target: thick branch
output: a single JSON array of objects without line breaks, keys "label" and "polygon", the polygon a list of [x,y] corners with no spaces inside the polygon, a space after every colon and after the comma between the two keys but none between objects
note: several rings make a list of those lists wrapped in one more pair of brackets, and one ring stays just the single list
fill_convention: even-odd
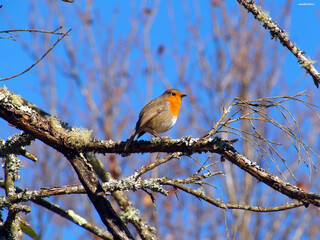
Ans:
[{"label": "thick branch", "polygon": [[[123,221],[132,223],[137,230],[142,240],[147,240],[156,239],[156,234],[155,236],[156,229],[150,225],[146,220],[141,217],[140,211],[135,208],[129,198],[124,194],[123,189],[118,189],[122,191],[114,191],[110,193],[114,199],[118,204],[121,209],[122,213],[121,213]],[[119,180],[121,181],[114,180],[110,173],[106,170],[101,162],[96,155],[88,152],[85,155],[92,165],[94,170],[98,176],[103,182],[103,186],[106,191],[106,187],[112,182],[116,182],[122,185],[123,179]],[[136,186],[138,181],[143,184],[141,178],[137,179],[136,177],[133,178],[129,176],[128,182],[130,186]],[[141,184],[144,189],[145,185]],[[139,173],[135,173],[135,177],[137,174]]]},{"label": "thick branch", "polygon": [[304,203],[306,207],[310,204],[320,207],[320,194],[318,194],[307,192],[301,189],[296,186],[284,181],[283,181],[276,176],[266,171],[254,163],[249,160],[244,156],[234,150],[227,150],[222,152],[221,151],[221,155],[254,177],[260,181],[263,182],[275,190],[280,192],[289,197],[300,201]]},{"label": "thick branch", "polygon": [[[79,132],[65,129],[61,123],[55,118],[44,116],[37,112],[24,106],[18,106],[12,103],[12,94],[4,88],[0,89],[0,116],[9,122],[65,154],[76,170],[81,181],[85,186],[86,190],[90,190],[92,192],[97,191],[102,194],[102,188],[90,168],[91,166],[76,152],[87,151],[91,151],[103,153],[124,153],[125,142],[101,141],[90,140],[89,136],[83,137]],[[189,137],[179,140],[175,140],[171,139],[163,141],[156,140],[151,142],[143,141],[136,141],[132,143],[130,151],[135,152],[183,152],[190,154],[197,152],[204,152],[208,151],[219,154],[235,164],[247,172],[260,181],[264,182],[265,184],[293,199],[299,200],[307,205],[311,203],[316,206],[320,206],[320,195],[306,192],[293,185],[283,181],[274,175],[268,172],[256,165],[236,151],[232,146],[233,141],[222,140],[217,137],[198,142],[194,139]],[[94,201],[101,198],[98,196],[91,196],[90,200]],[[93,179],[85,179],[86,174],[92,174]],[[77,141],[73,141],[75,132],[77,137]],[[96,207],[101,206],[97,203]]]},{"label": "thick branch", "polygon": [[115,239],[131,239],[133,238],[127,228],[115,212],[110,204],[104,191],[92,169],[91,165],[87,163],[85,158],[76,151],[67,146],[74,145],[78,145],[85,142],[78,131],[72,131],[64,125],[57,119],[52,117],[33,106],[25,100],[4,88],[0,88],[0,117],[6,120],[13,125],[21,129],[59,151],[65,155],[74,168],[89,197],[99,214],[102,220],[106,225],[108,229],[113,235]]},{"label": "thick branch", "polygon": [[290,39],[287,33],[276,24],[268,15],[268,13],[262,11],[260,6],[255,5],[254,1],[248,0],[237,0],[239,4],[245,7],[246,10],[252,13],[255,18],[263,23],[265,28],[269,30],[272,38],[278,38],[283,46],[287,47],[288,50],[292,52],[295,57],[297,58],[300,65],[302,67],[310,74],[313,79],[315,85],[319,88],[320,78],[320,74],[314,66],[314,61],[304,55],[305,53],[298,48]]},{"label": "thick branch", "polygon": [[77,173],[80,180],[85,189],[88,196],[98,212],[102,220],[108,228],[108,229],[116,239],[133,239],[130,233],[124,224],[113,209],[110,203],[107,198],[107,196],[97,178],[95,174],[92,170],[92,167],[81,154],[67,154],[66,156],[70,162]]},{"label": "thick branch", "polygon": [[125,149],[126,142],[119,141],[115,142],[110,140],[106,141],[94,141],[90,142],[81,149],[84,151],[92,151],[100,153],[115,153],[127,155],[133,153],[142,153],[163,152],[167,153],[182,152],[186,155],[190,155],[194,153],[210,152],[215,153],[219,153],[223,149],[227,149],[231,148],[235,140],[224,140],[218,137],[211,138],[201,141],[197,138],[186,137],[179,139],[165,139],[161,140],[155,137],[151,142],[142,140],[138,141],[133,141],[128,150],[127,153]]}]

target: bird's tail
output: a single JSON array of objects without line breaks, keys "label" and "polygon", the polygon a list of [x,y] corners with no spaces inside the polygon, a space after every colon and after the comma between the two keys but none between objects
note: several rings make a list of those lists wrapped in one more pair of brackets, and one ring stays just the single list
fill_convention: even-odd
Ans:
[{"label": "bird's tail", "polygon": [[124,151],[127,151],[129,146],[130,146],[135,137],[137,133],[136,134],[136,130],[135,129],[132,135],[128,141],[127,142],[125,146]]}]

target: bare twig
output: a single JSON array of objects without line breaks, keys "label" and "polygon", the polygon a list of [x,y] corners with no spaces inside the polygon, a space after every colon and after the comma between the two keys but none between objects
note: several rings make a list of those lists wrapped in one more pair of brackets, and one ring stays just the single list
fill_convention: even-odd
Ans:
[{"label": "bare twig", "polygon": [[[206,139],[211,136],[212,136],[218,131],[218,127],[220,126],[222,122],[228,114],[228,112],[229,114],[231,109],[234,105],[234,103],[236,99],[234,99],[229,106],[225,109],[223,109],[223,113],[220,118],[215,124],[211,130],[200,138],[201,139],[199,140]],[[237,114],[236,112],[235,114]]]},{"label": "bare twig", "polygon": [[[268,97],[255,100],[247,100],[235,99],[228,108],[230,116],[223,114],[223,118],[218,121],[219,125],[215,124],[214,128],[209,133],[203,136],[209,136],[213,133],[226,132],[240,136],[242,138],[253,146],[257,150],[259,149],[269,156],[281,174],[281,172],[277,162],[272,155],[273,152],[283,163],[287,168],[290,171],[283,156],[279,152],[275,146],[280,146],[280,143],[267,139],[258,129],[255,125],[255,122],[262,122],[271,124],[285,134],[297,152],[299,160],[303,160],[307,166],[315,166],[310,155],[312,152],[318,159],[320,157],[316,152],[304,143],[299,129],[299,125],[288,108],[284,106],[284,103],[290,100],[292,101],[299,102],[306,106],[310,109],[319,117],[317,113],[318,107],[312,104],[305,102],[300,98],[307,95],[299,93],[292,96],[280,96]],[[285,121],[284,124],[275,119],[265,111],[270,108],[276,108]],[[243,130],[231,125],[239,121],[248,121],[252,131]],[[242,109],[248,109],[249,111],[242,115],[238,116]],[[308,164],[303,158],[302,151],[304,151],[309,162]],[[263,142],[267,149],[259,143],[259,140]],[[264,154],[259,153],[265,160]],[[230,108],[237,107],[239,107],[234,110]],[[290,175],[295,179],[294,174]]]},{"label": "bare twig", "polygon": [[233,204],[223,203],[218,200],[215,199],[208,196],[202,191],[196,190],[176,181],[167,179],[162,182],[162,184],[167,185],[169,185],[179,189],[189,194],[191,194],[217,207],[224,209],[235,209],[252,211],[257,212],[268,212],[281,211],[299,207],[303,206],[303,203],[299,202],[273,207],[264,207],[247,205],[237,204]]},{"label": "bare twig", "polygon": [[[61,37],[59,37],[57,41],[46,51],[42,57],[38,59],[38,60],[25,70],[20,73],[13,76],[4,78],[0,78],[0,81],[4,81],[7,80],[12,79],[21,75],[29,71],[30,70],[39,63],[42,59],[46,57],[47,53],[48,55],[50,51],[51,53],[51,51],[64,37],[68,35],[68,33],[72,30],[70,29],[65,33],[63,33]],[[59,35],[61,35],[60,33]]]},{"label": "bare twig", "polygon": [[174,158],[176,158],[180,159],[180,158],[182,155],[182,153],[174,153],[169,155],[164,158],[160,159],[158,159],[154,162],[153,162],[146,166],[142,166],[140,170],[137,171],[137,178],[138,178],[142,175],[148,171],[149,171],[155,168],[160,165],[169,161]]},{"label": "bare twig", "polygon": [[0,34],[5,33],[11,34],[15,32],[28,32],[43,33],[50,34],[61,35],[65,35],[65,33],[58,32],[56,32],[64,27],[61,26],[56,29],[52,31],[43,30],[33,29],[20,29],[4,30],[0,31]]},{"label": "bare twig", "polygon": [[71,210],[66,210],[56,204],[55,204],[43,199],[36,199],[38,200],[33,200],[33,202],[59,215],[64,218],[65,218],[81,227],[98,236],[102,238],[102,239],[109,240],[114,239],[112,235],[108,233],[105,229],[100,228],[95,225],[91,223],[86,219]]}]

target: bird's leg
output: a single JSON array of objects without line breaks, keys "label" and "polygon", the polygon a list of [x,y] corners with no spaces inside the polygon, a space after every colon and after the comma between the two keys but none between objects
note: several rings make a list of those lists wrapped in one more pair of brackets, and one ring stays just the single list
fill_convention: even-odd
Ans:
[{"label": "bird's leg", "polygon": [[154,134],[152,135],[159,137],[163,142],[163,139],[154,129],[153,132]]}]

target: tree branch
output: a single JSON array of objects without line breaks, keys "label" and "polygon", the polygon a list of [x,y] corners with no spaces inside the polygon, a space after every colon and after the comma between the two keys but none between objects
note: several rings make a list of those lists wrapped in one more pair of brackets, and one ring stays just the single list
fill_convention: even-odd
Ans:
[{"label": "tree branch", "polygon": [[[124,149],[126,142],[100,141],[90,139],[87,131],[76,129],[67,128],[65,124],[61,123],[58,119],[42,115],[27,106],[21,106],[12,103],[12,99],[14,95],[6,89],[0,88],[0,116],[12,124],[34,136],[63,153],[69,160],[77,172],[80,180],[90,194],[90,198],[93,202],[101,198],[91,195],[98,190],[102,195],[102,188],[91,170],[91,165],[86,162],[84,157],[76,152],[81,152],[92,151],[102,153],[124,153]],[[320,206],[320,195],[307,192],[289,183],[283,181],[274,175],[266,171],[236,151],[232,145],[233,141],[223,140],[217,137],[203,140],[198,143],[197,140],[190,137],[177,140],[169,139],[162,141],[157,139],[150,142],[144,141],[134,141],[131,147],[132,152],[183,152],[187,155],[197,152],[208,152],[216,153],[227,159],[260,181],[291,198],[303,202],[305,205],[312,204],[316,206]],[[102,207],[98,203],[96,207]]]},{"label": "tree branch", "polygon": [[272,207],[266,207],[256,206],[237,204],[233,204],[220,202],[220,201],[210,197],[203,192],[205,191],[202,191],[196,190],[174,180],[170,179],[167,179],[160,183],[164,185],[169,185],[173,187],[181,190],[185,192],[193,195],[217,207],[224,209],[238,209],[251,211],[256,212],[268,212],[281,211],[303,206],[303,203],[299,202]]},{"label": "tree branch", "polygon": [[287,182],[283,181],[276,176],[266,171],[239,153],[235,150],[228,150],[221,152],[221,155],[245,171],[258,180],[265,183],[265,184],[291,198],[303,202],[306,207],[310,204],[320,207],[320,194],[311,193],[299,188],[298,187]]},{"label": "tree branch", "polygon": [[[140,236],[142,240],[147,240],[156,239],[156,229],[153,227],[144,219],[142,217],[139,210],[135,208],[129,198],[124,193],[122,188],[121,191],[115,191],[111,192],[111,195],[118,204],[121,210],[122,219],[126,222],[130,222],[136,229]],[[110,183],[110,181],[120,183],[122,186],[122,179],[119,181],[113,179],[110,173],[106,170],[101,162],[96,155],[88,152],[86,152],[85,155],[92,165],[94,170],[98,176],[103,182],[102,185],[107,192],[106,188]],[[128,182],[131,186],[134,185],[136,186],[138,181],[136,181],[138,173],[135,173],[133,180],[131,176],[127,177],[130,179]],[[146,188],[146,185],[142,182],[141,186]],[[139,183],[141,180],[139,177]]]},{"label": "tree branch", "polygon": [[[67,32],[62,34],[62,36],[57,39],[57,40],[38,60],[29,67],[20,73],[16,74],[13,76],[4,78],[0,78],[0,81],[3,81],[11,79],[19,76],[29,71],[30,70],[46,57],[46,55],[50,53],[53,48],[66,36],[68,36],[68,34],[71,30],[70,28]],[[57,34],[59,33],[55,33],[56,29],[54,32],[49,32],[47,33],[53,34]],[[36,31],[34,30],[24,30],[27,31]],[[40,32],[44,32],[46,31],[42,31]],[[10,30],[8,31],[13,31],[11,30]],[[39,32],[41,31],[39,30],[38,30]],[[58,28],[59,29],[62,27]]]},{"label": "tree branch", "polygon": [[60,215],[60,216],[65,218],[94,234],[102,238],[103,239],[109,240],[113,239],[112,235],[111,235],[106,231],[89,222],[89,221],[75,213],[74,211],[70,210],[66,210],[55,204],[43,199],[36,199],[38,200],[33,200],[33,202],[51,211]]},{"label": "tree branch", "polygon": [[[41,198],[58,195],[77,193],[86,193],[82,185],[75,185],[73,186],[68,186],[47,188],[33,191],[27,191],[17,187],[16,188],[17,195],[5,197],[0,197],[0,206],[9,206],[14,203],[17,203],[23,201],[31,201],[53,212],[58,214],[83,228],[95,234],[103,239],[113,239],[113,237],[104,230],[92,224],[82,217],[77,214],[71,210],[65,210],[59,206],[46,200]],[[0,187],[4,188],[4,181],[0,179]]]},{"label": "tree branch", "polygon": [[252,13],[255,18],[259,21],[263,23],[265,28],[269,30],[272,38],[279,39],[281,44],[287,48],[297,58],[300,65],[302,67],[306,70],[306,72],[310,74],[317,88],[319,88],[320,78],[320,74],[314,66],[315,61],[313,61],[308,57],[304,56],[305,52],[300,50],[290,39],[287,33],[276,24],[277,23],[270,18],[267,12],[262,11],[260,6],[255,5],[254,1],[250,0],[237,0],[239,4],[243,6],[248,12]]},{"label": "tree branch", "polygon": [[1,138],[0,141],[0,157],[4,157],[9,154],[13,154],[25,156],[27,158],[35,162],[37,161],[37,158],[32,154],[24,149],[25,146],[31,145],[31,142],[35,140],[36,139],[32,136],[24,132],[23,132],[19,134],[16,134],[8,138],[6,142],[4,141],[3,140],[1,144]]},{"label": "tree branch", "polygon": [[59,151],[69,160],[76,172],[80,181],[84,187],[91,201],[99,214],[101,219],[113,235],[115,239],[134,239],[127,228],[113,209],[102,187],[93,171],[91,166],[82,155],[67,146],[71,144],[84,144],[86,139],[80,138],[79,131],[73,131],[69,128],[61,123],[58,119],[51,117],[30,104],[26,104],[27,101],[16,95],[4,88],[0,88],[0,116],[5,119],[13,125],[21,129],[44,142]]}]

